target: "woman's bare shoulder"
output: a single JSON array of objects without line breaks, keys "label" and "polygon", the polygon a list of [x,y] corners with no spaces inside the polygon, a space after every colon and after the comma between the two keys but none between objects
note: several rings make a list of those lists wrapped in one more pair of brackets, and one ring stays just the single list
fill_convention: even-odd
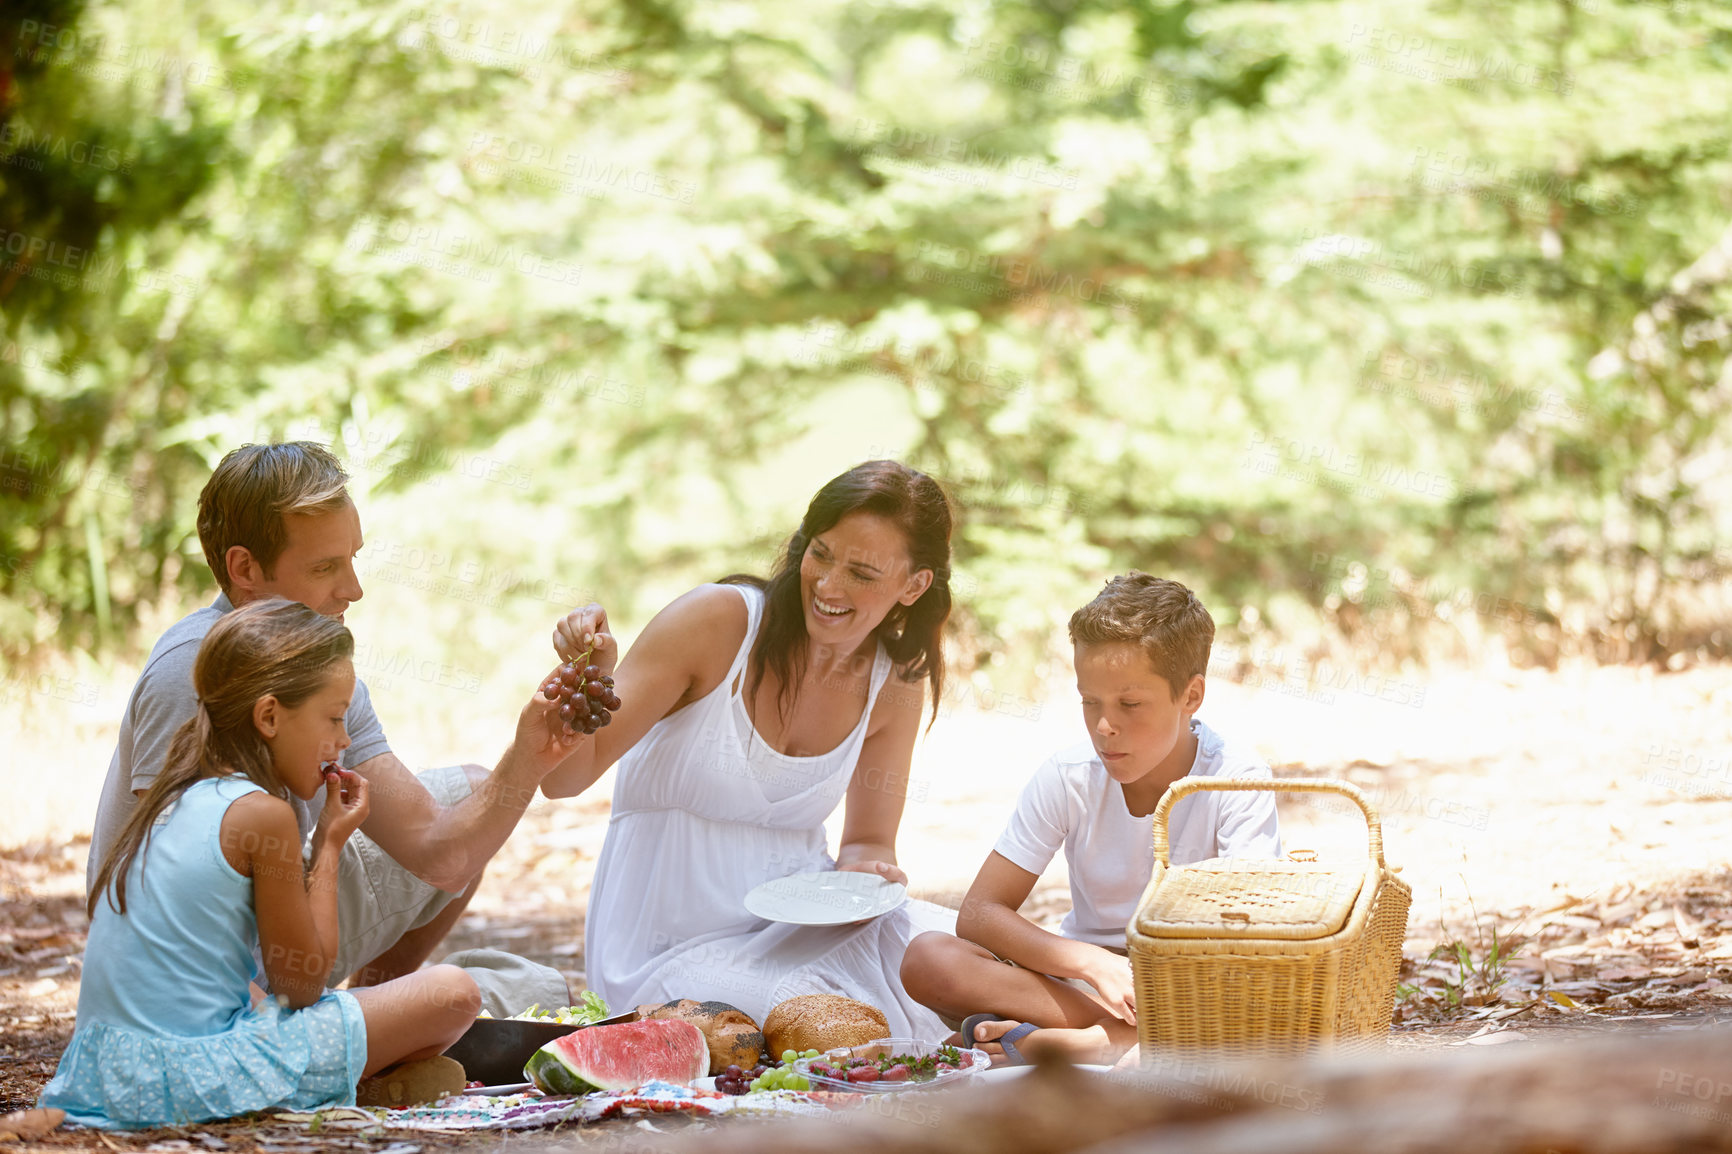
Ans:
[{"label": "woman's bare shoulder", "polygon": [[713,583],[698,586],[676,598],[660,611],[647,628],[687,630],[700,629],[710,633],[721,632],[733,638],[736,649],[744,637],[748,621],[747,605],[738,588]]},{"label": "woman's bare shoulder", "polygon": [[874,706],[871,726],[874,731],[895,723],[916,725],[924,714],[929,697],[929,681],[926,672],[914,671],[910,680],[910,665],[893,663],[880,690]]},{"label": "woman's bare shoulder", "polygon": [[694,588],[668,604],[647,624],[634,649],[648,642],[648,650],[686,669],[688,688],[679,704],[704,696],[723,680],[746,636],[749,618],[746,602],[737,587],[707,584]]}]

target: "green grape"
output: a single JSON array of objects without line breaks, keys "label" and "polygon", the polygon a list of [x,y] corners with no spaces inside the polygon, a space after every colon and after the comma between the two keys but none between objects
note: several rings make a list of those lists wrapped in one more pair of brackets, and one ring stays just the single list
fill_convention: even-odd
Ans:
[{"label": "green grape", "polygon": [[793,1090],[804,1091],[810,1090],[810,1082],[805,1076],[796,1074],[790,1077],[788,1088]]},{"label": "green grape", "polygon": [[782,1063],[789,1063],[798,1059],[801,1055],[796,1051],[790,1049],[784,1051],[781,1056]]}]

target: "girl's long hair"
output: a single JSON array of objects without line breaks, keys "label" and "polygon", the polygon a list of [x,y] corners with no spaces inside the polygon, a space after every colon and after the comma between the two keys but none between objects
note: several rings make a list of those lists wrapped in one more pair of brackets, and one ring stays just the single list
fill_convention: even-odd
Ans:
[{"label": "girl's long hair", "polygon": [[124,915],[126,881],[132,861],[147,850],[156,819],[193,783],[209,776],[240,775],[286,801],[289,792],[275,771],[268,746],[252,720],[255,702],[272,695],[286,708],[298,707],[325,685],[334,665],[353,656],[353,637],[343,624],[294,601],[273,598],[247,604],[222,616],[205,637],[195,660],[193,680],[199,701],[196,715],[177,729],[163,767],[136,806],[98,872],[86,908],[90,916],[112,884],[111,906]]},{"label": "girl's long hair", "polygon": [[724,578],[719,583],[751,585],[765,593],[765,617],[749,658],[749,687],[754,694],[768,671],[773,671],[781,684],[777,710],[785,720],[792,712],[809,652],[801,588],[801,561],[811,541],[854,511],[878,515],[898,525],[907,547],[912,572],[930,568],[933,582],[911,606],[895,605],[875,632],[904,682],[928,681],[936,721],[944,673],[941,635],[952,606],[950,579],[952,514],[948,499],[934,478],[890,459],[864,462],[826,483],[812,499],[802,521],[768,579],[738,573]]}]

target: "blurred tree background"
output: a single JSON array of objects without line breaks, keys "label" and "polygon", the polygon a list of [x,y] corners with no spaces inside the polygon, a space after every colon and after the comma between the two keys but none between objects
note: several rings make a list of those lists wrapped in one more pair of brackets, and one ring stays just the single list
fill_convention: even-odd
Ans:
[{"label": "blurred tree background", "polygon": [[1548,665],[1569,654],[1676,665],[1725,653],[1732,474],[1732,9],[1719,0],[1104,2],[1100,0],[501,0],[483,3],[13,0],[0,24],[0,585],[0,651],[10,665],[40,653],[127,654],[214,587],[193,533],[195,496],[219,456],[244,441],[303,436],[333,444],[352,468],[370,542],[362,558],[374,628],[436,644],[454,681],[488,675],[503,631],[525,634],[593,595],[630,628],[691,582],[767,565],[818,483],[867,456],[896,456],[941,478],[956,499],[960,669],[1010,692],[1042,675],[1063,618],[1111,573],[1134,565],[1187,580],[1213,609],[1229,666],[1280,645],[1369,667],[1488,651]]}]

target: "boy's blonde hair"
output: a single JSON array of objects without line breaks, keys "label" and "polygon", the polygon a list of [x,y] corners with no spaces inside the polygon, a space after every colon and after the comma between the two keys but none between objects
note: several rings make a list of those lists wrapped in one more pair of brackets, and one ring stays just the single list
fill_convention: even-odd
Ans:
[{"label": "boy's blonde hair", "polygon": [[1140,645],[1155,671],[1169,683],[1173,700],[1181,695],[1193,676],[1205,676],[1216,626],[1208,612],[1191,590],[1178,582],[1134,570],[1110,579],[1098,595],[1069,618],[1069,636],[1073,644],[1130,643]]},{"label": "boy's blonde hair", "polygon": [[349,477],[332,453],[314,442],[300,441],[244,446],[225,455],[200,493],[196,526],[208,564],[225,594],[231,589],[226,563],[227,550],[237,545],[247,548],[268,578],[287,543],[286,515],[335,512],[349,502],[346,486]]}]

